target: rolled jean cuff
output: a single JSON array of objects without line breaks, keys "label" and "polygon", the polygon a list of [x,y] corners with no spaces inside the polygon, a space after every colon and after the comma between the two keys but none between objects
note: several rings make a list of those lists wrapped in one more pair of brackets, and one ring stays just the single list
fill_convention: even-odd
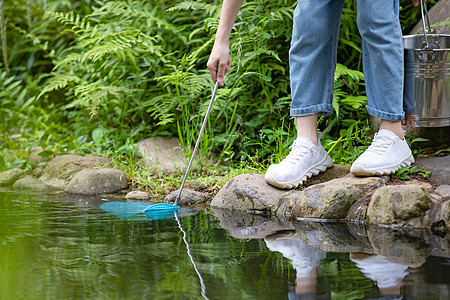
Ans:
[{"label": "rolled jean cuff", "polygon": [[378,110],[378,109],[373,108],[366,105],[366,108],[369,114],[369,115],[380,118],[385,120],[392,121],[399,121],[403,120],[405,115],[403,112],[400,114],[395,114]]},{"label": "rolled jean cuff", "polygon": [[323,116],[330,115],[333,111],[332,105],[330,104],[317,104],[319,105],[315,105],[303,108],[291,108],[290,110],[290,114],[292,117],[303,116],[311,115],[317,113],[320,115],[318,116]]},{"label": "rolled jean cuff", "polygon": [[413,114],[415,111],[415,107],[410,107],[412,108],[404,108],[405,114]]}]

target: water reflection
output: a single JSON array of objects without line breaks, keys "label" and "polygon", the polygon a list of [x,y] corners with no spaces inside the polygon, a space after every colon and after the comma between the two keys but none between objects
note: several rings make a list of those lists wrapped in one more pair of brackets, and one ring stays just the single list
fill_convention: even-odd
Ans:
[{"label": "water reflection", "polygon": [[407,271],[408,267],[404,265],[392,262],[386,257],[382,255],[373,255],[362,253],[351,253],[350,258],[367,278],[371,279],[378,287],[381,296],[399,296],[401,293],[401,286],[403,286],[403,280],[409,273]]},{"label": "water reflection", "polygon": [[200,211],[196,214],[176,219],[134,221],[117,218],[98,209],[103,200],[93,197],[68,197],[64,195],[20,194],[0,191],[0,299],[204,299],[294,299],[309,296],[318,299],[358,299],[382,297],[385,276],[379,279],[365,265],[365,259],[382,259],[387,263],[403,265],[407,274],[402,280],[398,275],[385,282],[400,282],[400,296],[413,295],[415,299],[448,299],[449,269],[448,236],[439,237],[423,232],[404,232],[342,224],[303,223],[225,211]]},{"label": "water reflection", "polygon": [[177,222],[178,226],[180,230],[183,234],[183,240],[186,246],[187,251],[187,255],[188,255],[191,261],[197,275],[200,281],[201,287],[201,294],[204,299],[209,300],[209,299],[206,295],[206,288],[203,277],[202,276],[192,255],[191,252],[190,246],[187,240],[187,234],[185,230],[183,228],[180,221],[178,213],[174,213],[174,216]]},{"label": "water reflection", "polygon": [[[444,264],[448,267],[450,260],[448,235],[438,236],[424,230],[394,230],[375,226],[369,227],[359,224],[336,224],[313,222],[292,222],[274,217],[269,218],[224,210],[214,209],[223,227],[232,235],[241,238],[263,238],[269,250],[282,254],[288,260],[296,272],[295,288],[290,293],[289,299],[310,299],[329,297],[330,286],[324,287],[324,282],[328,281],[328,276],[333,276],[333,282],[343,280],[346,286],[350,281],[355,285],[341,290],[337,289],[332,293],[333,297],[338,294],[345,299],[381,298],[386,299],[407,299],[411,296],[415,299],[449,299],[450,268],[446,268],[444,274],[442,267],[435,264],[436,257],[445,258]],[[433,284],[427,271],[435,268],[441,272]]]},{"label": "water reflection", "polygon": [[272,251],[276,251],[282,253],[283,256],[288,259],[296,271],[295,288],[295,294],[313,298],[316,294],[317,284],[317,275],[320,262],[325,256],[324,252],[314,249],[305,245],[301,239],[292,232],[270,235],[264,239],[268,248]]},{"label": "water reflection", "polygon": [[[304,244],[300,236],[296,233],[288,232],[269,236],[264,239],[268,248],[272,251],[280,252],[284,257],[288,259],[296,271],[295,290],[295,295],[304,299],[314,299],[317,291],[317,274],[320,273],[320,261],[326,257],[326,252],[314,249]],[[386,256],[363,253],[350,253],[349,258],[364,275],[375,283],[379,287],[380,296],[400,296],[404,277],[410,273],[407,271],[408,266],[392,262]]]}]

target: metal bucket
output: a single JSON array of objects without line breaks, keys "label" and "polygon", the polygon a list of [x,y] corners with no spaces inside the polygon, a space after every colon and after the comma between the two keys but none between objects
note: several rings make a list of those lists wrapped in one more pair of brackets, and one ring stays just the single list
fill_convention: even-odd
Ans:
[{"label": "metal bucket", "polygon": [[[404,109],[414,111],[414,116],[407,125],[419,127],[439,127],[450,126],[450,35],[429,34],[433,29],[426,30],[423,9],[422,10],[422,19],[424,30],[424,35],[409,35],[403,37],[405,52]],[[425,12],[428,20],[427,12],[425,8]]]}]

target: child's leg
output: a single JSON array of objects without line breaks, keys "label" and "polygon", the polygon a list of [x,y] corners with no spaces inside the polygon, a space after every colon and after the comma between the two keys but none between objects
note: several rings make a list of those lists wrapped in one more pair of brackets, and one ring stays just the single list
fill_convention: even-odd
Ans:
[{"label": "child's leg", "polygon": [[292,96],[291,115],[296,117],[310,115],[317,113],[321,115],[331,114],[332,110],[332,101],[334,86],[334,76],[336,61],[336,53],[341,15],[344,2],[343,0],[299,0],[294,13],[294,18],[293,31],[289,55],[291,90]]},{"label": "child's leg", "polygon": [[404,65],[404,53],[402,35],[399,20],[399,0],[357,0],[358,18],[357,16],[358,28],[362,37],[363,64],[368,102],[367,109],[370,115],[381,118],[380,130],[376,135],[371,145],[352,165],[351,172],[356,175],[366,176],[377,175],[385,175],[393,173],[400,168],[411,164],[415,161],[404,138],[400,121],[404,118],[403,105]]},{"label": "child's leg", "polygon": [[294,15],[293,33],[289,57],[292,100],[291,109],[291,115],[296,117],[298,138],[293,145],[290,153],[282,162],[270,166],[266,173],[265,178],[268,183],[280,188],[291,188],[296,187],[309,177],[323,171],[334,164],[320,143],[320,137],[317,133],[317,120],[318,116],[332,113],[332,99],[334,87],[334,74],[336,62],[336,52],[340,21],[344,0],[299,0]]},{"label": "child's leg", "polygon": [[358,28],[362,37],[363,65],[368,102],[367,109],[370,115],[386,120],[393,121],[400,121],[404,118],[403,105],[404,56],[402,33],[399,21],[399,0],[357,0],[357,15]]}]

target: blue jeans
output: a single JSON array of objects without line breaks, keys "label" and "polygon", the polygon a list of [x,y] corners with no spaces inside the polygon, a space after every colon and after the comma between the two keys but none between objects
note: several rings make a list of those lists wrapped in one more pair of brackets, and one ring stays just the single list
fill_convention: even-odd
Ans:
[{"label": "blue jeans", "polygon": [[[327,115],[332,113],[332,103],[334,84],[334,77],[339,29],[341,16],[345,0],[298,0],[298,4],[294,12],[294,18],[293,31],[289,56],[292,101],[291,106],[291,116],[301,116],[314,114]],[[398,121],[404,118],[402,98],[403,90],[404,64],[402,32],[399,21],[399,0],[357,0],[357,25],[362,38],[362,55],[366,89],[368,100],[367,110],[370,115],[392,121]]]}]

